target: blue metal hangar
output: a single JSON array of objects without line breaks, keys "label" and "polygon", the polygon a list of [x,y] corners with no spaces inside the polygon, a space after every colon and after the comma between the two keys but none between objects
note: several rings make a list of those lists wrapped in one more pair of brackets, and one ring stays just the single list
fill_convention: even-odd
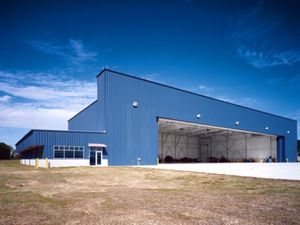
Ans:
[{"label": "blue metal hangar", "polygon": [[21,155],[23,163],[30,164],[32,159],[39,158],[41,162],[47,158],[52,167],[58,166],[121,165],[151,165],[159,163],[184,162],[237,162],[262,161],[269,157],[278,162],[296,162],[297,121],[278,116],[186,91],[129,75],[107,69],[103,69],[97,77],[97,100],[84,109],[68,121],[68,130],[31,130],[16,143],[16,149]]}]

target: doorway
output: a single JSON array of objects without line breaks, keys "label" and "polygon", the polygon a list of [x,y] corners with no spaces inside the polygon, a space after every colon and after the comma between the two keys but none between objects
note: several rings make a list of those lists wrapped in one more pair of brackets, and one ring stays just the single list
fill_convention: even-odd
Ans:
[{"label": "doorway", "polygon": [[93,166],[101,166],[102,164],[103,155],[102,154],[102,148],[90,148],[90,165]]},{"label": "doorway", "polygon": [[277,154],[277,143],[280,143],[284,141],[278,142],[275,135],[264,134],[247,131],[207,125],[168,119],[160,118],[158,120],[158,157],[160,163],[197,163],[201,162],[205,163],[210,162],[262,162],[271,157],[274,162],[282,160],[280,156],[284,159],[283,151]]}]

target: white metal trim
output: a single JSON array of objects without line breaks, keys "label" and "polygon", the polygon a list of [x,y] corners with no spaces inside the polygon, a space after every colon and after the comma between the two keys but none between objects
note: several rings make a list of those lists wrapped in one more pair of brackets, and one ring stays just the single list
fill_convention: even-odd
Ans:
[{"label": "white metal trim", "polygon": [[[98,150],[96,151],[95,152],[95,166],[102,166],[103,164],[103,151],[102,150]],[[97,154],[100,153],[101,153],[101,162],[102,163],[98,164],[98,158]]]},{"label": "white metal trim", "polygon": [[98,143],[89,143],[88,146],[89,148],[94,147],[108,148],[107,147],[107,145]]}]

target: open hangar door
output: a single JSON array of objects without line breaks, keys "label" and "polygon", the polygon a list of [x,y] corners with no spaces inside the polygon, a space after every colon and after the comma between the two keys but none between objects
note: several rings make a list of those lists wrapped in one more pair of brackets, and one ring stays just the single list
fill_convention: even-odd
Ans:
[{"label": "open hangar door", "polygon": [[211,126],[159,118],[158,121],[158,155],[159,163],[185,162],[189,163],[194,162],[263,162],[271,156],[273,161],[276,161],[277,149],[277,143],[276,136],[265,135],[256,133]]}]

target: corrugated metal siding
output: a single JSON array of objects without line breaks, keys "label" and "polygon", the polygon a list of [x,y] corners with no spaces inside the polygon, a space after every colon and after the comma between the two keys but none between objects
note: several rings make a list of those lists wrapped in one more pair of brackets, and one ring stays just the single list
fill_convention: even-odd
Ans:
[{"label": "corrugated metal siding", "polygon": [[98,101],[96,101],[94,102],[82,111],[68,121],[68,130],[73,130],[92,131],[100,131],[99,122],[98,124],[99,118],[99,109],[98,105],[99,105]]},{"label": "corrugated metal siding", "polygon": [[68,121],[68,130],[97,131],[104,131],[106,130],[105,109],[105,103],[106,99],[105,96],[106,92],[105,81],[106,78],[104,76],[100,76],[97,80],[97,100]]},{"label": "corrugated metal siding", "polygon": [[105,79],[107,79],[103,76],[99,76],[97,80],[97,95],[99,104],[98,105],[98,114],[99,112],[98,118],[99,118],[98,122],[99,130],[106,131],[106,93]]},{"label": "corrugated metal siding", "polygon": [[[295,121],[224,102],[146,81],[106,70],[97,78],[98,90],[98,98],[97,102],[86,109],[70,120],[69,129],[80,130],[101,130],[106,131],[106,134],[100,133],[61,131],[50,131],[34,130],[18,143],[17,148],[17,152],[29,146],[41,144],[45,146],[44,157],[53,158],[53,145],[81,145],[85,146],[85,158],[88,158],[88,143],[94,142],[107,144],[107,155],[110,165],[133,165],[137,164],[137,159],[141,158],[140,164],[156,164],[158,147],[158,139],[157,118],[159,117],[189,122],[243,130],[274,135],[283,137],[281,143],[278,156],[282,156],[279,160],[284,161],[286,156],[290,161],[296,161],[296,152],[297,122]],[[139,103],[138,108],[134,108],[132,104],[135,100]],[[202,116],[199,120],[195,117],[199,112]],[[234,124],[237,120],[241,122],[238,127]],[[265,130],[266,125],[271,129]],[[291,134],[286,134],[288,129]]]},{"label": "corrugated metal siding", "polygon": [[18,142],[18,144],[16,144],[16,151],[19,152],[24,149],[30,146],[36,145],[36,135],[33,130],[29,131],[23,138],[23,140]]},{"label": "corrugated metal siding", "polygon": [[[137,158],[141,157],[141,164],[156,164],[157,154],[157,127],[156,118],[160,117],[190,122],[262,133],[285,137],[285,142],[286,156],[291,161],[296,161],[296,147],[297,125],[296,121],[287,119],[228,103],[167,87],[109,71],[104,71],[102,75],[97,78],[102,79],[101,84],[105,83],[106,99],[105,106],[107,130],[107,140],[108,148],[112,154],[109,157],[110,164],[117,165],[137,164]],[[139,105],[137,109],[132,106],[133,101],[138,101]],[[199,120],[195,117],[199,112],[202,116]],[[241,122],[238,127],[234,124],[237,120]],[[270,130],[264,130],[267,125]],[[288,129],[291,133],[287,134]]]},{"label": "corrugated metal siding", "polygon": [[[35,145],[44,145],[44,151],[43,158],[53,158],[53,145],[71,145],[84,146],[85,149],[84,154],[84,158],[88,158],[88,143],[101,143],[106,144],[106,135],[102,133],[96,132],[84,132],[62,131],[38,130],[31,130],[32,134],[19,143],[16,147],[18,152],[28,147]],[[105,159],[108,157],[109,151],[104,157]]]}]

